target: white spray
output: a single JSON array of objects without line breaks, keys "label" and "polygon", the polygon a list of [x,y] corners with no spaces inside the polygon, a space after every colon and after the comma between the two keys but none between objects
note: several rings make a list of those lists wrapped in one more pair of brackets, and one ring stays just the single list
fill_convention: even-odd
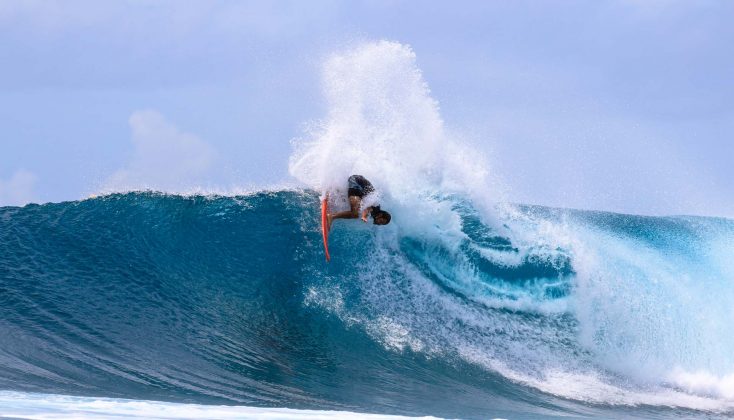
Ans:
[{"label": "white spray", "polygon": [[476,153],[447,135],[436,101],[431,98],[429,90],[415,62],[415,55],[410,47],[395,42],[381,41],[361,45],[352,50],[331,56],[324,65],[324,91],[328,104],[329,113],[323,121],[314,123],[305,137],[294,141],[295,150],[290,160],[290,173],[301,182],[319,191],[345,190],[347,178],[352,174],[363,174],[377,187],[386,208],[397,213],[395,221],[404,229],[426,226],[428,221],[445,228],[457,225],[453,213],[436,209],[439,194],[461,193],[474,199],[476,206],[490,208],[501,194],[486,165]]}]

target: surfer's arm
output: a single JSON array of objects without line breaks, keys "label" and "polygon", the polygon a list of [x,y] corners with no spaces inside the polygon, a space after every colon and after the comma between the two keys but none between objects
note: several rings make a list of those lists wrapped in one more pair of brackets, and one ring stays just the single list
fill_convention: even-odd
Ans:
[{"label": "surfer's arm", "polygon": [[333,212],[330,216],[331,219],[352,219],[360,217],[359,209],[361,201],[360,197],[353,196],[349,197],[350,203],[350,210],[334,213]]}]

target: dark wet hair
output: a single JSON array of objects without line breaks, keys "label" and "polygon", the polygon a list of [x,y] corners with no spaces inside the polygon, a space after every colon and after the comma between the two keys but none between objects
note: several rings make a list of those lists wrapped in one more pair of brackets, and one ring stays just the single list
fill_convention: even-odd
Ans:
[{"label": "dark wet hair", "polygon": [[371,213],[371,214],[373,218],[373,223],[377,225],[377,219],[380,218],[385,220],[384,226],[390,223],[391,219],[391,214],[386,211],[379,209],[378,205]]}]

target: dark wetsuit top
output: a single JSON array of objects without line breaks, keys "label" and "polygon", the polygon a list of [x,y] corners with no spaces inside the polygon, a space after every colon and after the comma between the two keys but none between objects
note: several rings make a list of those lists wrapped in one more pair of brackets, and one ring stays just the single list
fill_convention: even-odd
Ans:
[{"label": "dark wetsuit top", "polygon": [[356,196],[361,198],[369,194],[374,191],[374,187],[372,185],[367,179],[360,175],[351,175],[348,180],[348,196]]}]

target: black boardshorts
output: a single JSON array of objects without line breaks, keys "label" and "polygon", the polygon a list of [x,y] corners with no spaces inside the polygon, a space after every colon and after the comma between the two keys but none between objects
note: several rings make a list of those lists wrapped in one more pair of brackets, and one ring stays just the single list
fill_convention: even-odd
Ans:
[{"label": "black boardshorts", "polygon": [[367,179],[360,175],[351,175],[348,180],[348,196],[356,196],[361,198],[370,193],[374,191],[374,187],[372,185]]}]

